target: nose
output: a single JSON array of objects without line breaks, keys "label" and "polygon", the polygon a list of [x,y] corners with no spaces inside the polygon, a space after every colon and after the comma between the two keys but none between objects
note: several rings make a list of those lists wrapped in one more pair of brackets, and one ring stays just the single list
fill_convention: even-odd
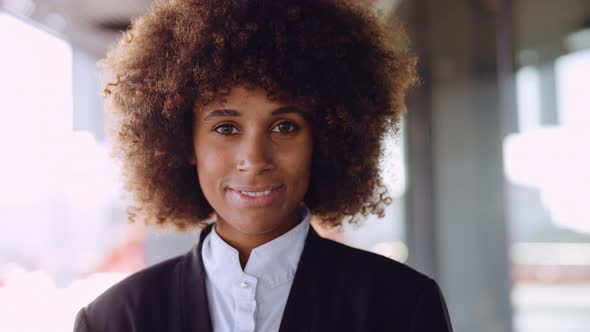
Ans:
[{"label": "nose", "polygon": [[237,163],[237,167],[240,172],[246,172],[255,175],[270,171],[274,168],[273,160],[272,143],[269,139],[263,135],[255,135],[257,136],[245,137],[243,140],[238,153]]}]

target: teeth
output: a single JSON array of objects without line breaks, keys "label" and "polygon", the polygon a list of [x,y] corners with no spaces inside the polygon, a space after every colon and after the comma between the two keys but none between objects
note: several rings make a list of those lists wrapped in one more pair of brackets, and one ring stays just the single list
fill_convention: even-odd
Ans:
[{"label": "teeth", "polygon": [[257,192],[239,191],[243,194],[252,197],[257,197],[270,194],[271,190],[267,190],[265,191]]}]

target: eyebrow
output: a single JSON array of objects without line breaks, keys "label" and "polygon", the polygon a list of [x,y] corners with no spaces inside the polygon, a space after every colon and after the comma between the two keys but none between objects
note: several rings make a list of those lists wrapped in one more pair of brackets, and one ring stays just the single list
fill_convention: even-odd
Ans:
[{"label": "eyebrow", "polygon": [[[227,116],[234,117],[240,116],[241,114],[238,110],[230,109],[216,109],[207,113],[203,120],[207,120],[214,117],[223,117]],[[295,113],[300,115],[303,117],[307,118],[309,114],[301,109],[295,106],[287,106],[285,107],[281,107],[272,111],[271,115],[278,115],[291,113]]]}]

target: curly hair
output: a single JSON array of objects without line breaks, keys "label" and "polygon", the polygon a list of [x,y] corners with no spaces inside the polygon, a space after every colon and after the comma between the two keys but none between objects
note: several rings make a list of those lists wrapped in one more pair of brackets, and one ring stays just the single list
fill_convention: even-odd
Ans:
[{"label": "curly hair", "polygon": [[105,86],[104,92],[112,97],[110,107],[110,130],[115,156],[122,161],[127,190],[132,193],[133,203],[127,210],[131,221],[139,216],[146,224],[173,225],[180,229],[190,226],[203,226],[214,211],[201,192],[195,167],[188,162],[193,151],[192,138],[195,105],[205,105],[240,83],[266,90],[270,99],[288,98],[299,102],[312,111],[313,148],[310,184],[303,201],[321,221],[322,226],[335,226],[361,215],[375,214],[381,216],[391,199],[381,181],[379,163],[386,134],[398,131],[400,118],[405,109],[404,100],[408,90],[416,81],[415,59],[406,48],[394,46],[392,40],[405,40],[403,30],[395,29],[395,35],[389,35],[371,12],[351,1],[335,0],[170,0],[155,2],[144,16],[133,20],[130,28],[100,63],[101,67],[115,79]]}]

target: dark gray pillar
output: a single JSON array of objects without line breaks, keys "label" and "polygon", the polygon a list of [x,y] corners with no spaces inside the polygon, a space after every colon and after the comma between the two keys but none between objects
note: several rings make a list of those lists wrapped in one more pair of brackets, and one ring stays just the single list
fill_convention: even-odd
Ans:
[{"label": "dark gray pillar", "polygon": [[500,60],[507,56],[505,34],[499,27],[500,22],[506,23],[505,15],[510,14],[500,1],[474,1],[462,0],[450,1],[416,0],[408,3],[409,22],[419,59],[422,85],[409,101],[408,128],[409,193],[407,207],[410,255],[409,264],[438,280],[445,294],[454,326],[457,332],[486,331],[512,331],[511,316],[507,229],[505,214],[502,142],[505,133],[506,113],[511,111],[510,96],[503,95],[504,83],[511,78],[504,72],[512,69]]}]

